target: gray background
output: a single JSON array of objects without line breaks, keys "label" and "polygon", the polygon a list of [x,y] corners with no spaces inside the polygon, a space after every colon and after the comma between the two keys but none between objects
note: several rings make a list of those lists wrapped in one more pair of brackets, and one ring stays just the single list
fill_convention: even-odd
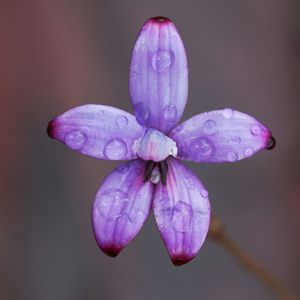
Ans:
[{"label": "gray background", "polygon": [[107,299],[170,299],[174,300],[185,299],[274,299],[264,287],[238,267],[234,260],[217,245],[210,241],[206,242],[196,259],[187,265],[178,268],[171,264],[151,217],[135,240],[115,259],[109,258],[98,249],[93,237],[90,221],[90,210],[94,196],[103,178],[117,163],[95,160],[79,155],[47,137],[46,132],[47,121],[73,106],[90,103],[112,105],[131,112],[128,90],[128,72],[131,51],[137,34],[142,25],[149,17],[161,15],[171,18],[182,35],[188,55],[190,75],[189,99],[183,120],[197,113],[219,108],[230,107],[251,114],[271,128],[278,142],[277,148],[272,152],[265,151],[248,160],[233,164],[214,165],[190,164],[209,191],[213,209],[222,219],[234,239],[294,291],[300,294],[300,237],[299,107],[299,54],[300,12],[299,1],[286,0],[168,1],[41,0],[13,1],[1,1],[0,18],[0,95],[1,107],[0,130],[1,135],[0,266],[0,299],[56,300]]}]

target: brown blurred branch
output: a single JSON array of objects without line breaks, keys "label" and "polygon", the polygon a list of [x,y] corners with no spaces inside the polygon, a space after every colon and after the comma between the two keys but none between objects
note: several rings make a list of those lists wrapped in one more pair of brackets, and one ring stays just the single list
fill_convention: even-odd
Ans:
[{"label": "brown blurred branch", "polygon": [[283,283],[278,280],[271,274],[260,264],[255,261],[249,254],[243,251],[235,241],[233,241],[226,231],[223,225],[217,217],[213,216],[211,222],[209,233],[210,239],[221,245],[229,254],[233,256],[238,263],[248,272],[254,276],[262,283],[270,289],[275,295],[277,299],[284,300],[299,300]]}]

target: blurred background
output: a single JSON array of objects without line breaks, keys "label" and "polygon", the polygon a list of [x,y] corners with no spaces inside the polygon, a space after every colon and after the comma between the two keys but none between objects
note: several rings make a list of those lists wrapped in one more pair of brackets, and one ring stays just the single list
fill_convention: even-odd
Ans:
[{"label": "blurred background", "polygon": [[75,106],[90,103],[107,104],[132,112],[128,91],[128,72],[131,51],[138,32],[145,21],[151,16],[162,15],[173,20],[182,36],[188,56],[190,75],[189,99],[183,120],[199,112],[229,107],[251,114],[271,129],[278,142],[276,150],[262,152],[250,159],[233,164],[211,165],[190,165],[209,191],[213,210],[222,220],[233,238],[238,243],[292,290],[300,295],[300,194],[299,121],[300,3],[296,0],[215,0],[166,1],[116,0],[40,0],[14,1],[2,0],[0,12],[0,91],[1,111],[0,126],[1,138],[0,263],[0,299],[56,300],[107,299],[115,300],[156,299],[203,299],[207,300],[224,299],[275,299],[255,278],[243,271],[223,249],[209,240],[191,263],[181,267],[173,267],[155,226],[152,215],[135,240],[115,259],[106,256],[99,250],[93,237],[90,218],[91,206],[96,192],[105,175],[115,167],[116,163],[94,160],[71,151],[61,144],[48,138],[46,131],[48,121],[57,115]]}]

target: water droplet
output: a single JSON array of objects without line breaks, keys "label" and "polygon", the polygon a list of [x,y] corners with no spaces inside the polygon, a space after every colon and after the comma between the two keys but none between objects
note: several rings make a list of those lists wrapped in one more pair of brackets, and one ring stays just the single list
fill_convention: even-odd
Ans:
[{"label": "water droplet", "polygon": [[117,221],[116,219],[117,224],[116,226],[120,227],[118,228],[123,228],[131,223],[132,223],[132,222],[129,216],[125,213],[126,214],[122,214],[118,216],[117,217]]},{"label": "water droplet", "polygon": [[163,231],[167,228],[168,228],[172,219],[172,206],[171,208],[169,199],[166,198],[162,198],[157,201],[154,211],[156,221],[159,228],[159,229]]},{"label": "water droplet", "polygon": [[192,178],[188,178],[188,185],[190,189],[194,189],[195,187],[195,183],[193,179]]},{"label": "water droplet", "polygon": [[234,111],[230,108],[225,108],[223,111],[223,117],[227,119],[232,118],[234,114]]},{"label": "water droplet", "polygon": [[163,113],[163,118],[167,121],[168,121],[172,122],[176,120],[177,114],[177,110],[175,106],[173,105],[168,105],[164,108]]},{"label": "water droplet", "polygon": [[137,208],[133,208],[133,211],[131,213],[132,216],[134,216],[134,223],[135,225],[139,224],[143,224],[148,215],[147,213],[146,213],[142,210]]},{"label": "water droplet", "polygon": [[159,50],[153,55],[151,63],[154,70],[160,73],[168,70],[172,63],[173,58],[171,52],[167,50]]},{"label": "water droplet", "polygon": [[122,139],[116,138],[114,139],[112,139],[105,145],[104,150],[104,155],[107,159],[114,160],[118,160],[125,159],[128,151],[125,143]]},{"label": "water droplet", "polygon": [[205,121],[204,126],[203,124],[203,129],[204,133],[208,134],[209,135],[213,134],[217,132],[217,127],[216,123],[212,120],[208,119],[210,120]]},{"label": "water droplet", "polygon": [[85,134],[80,130],[76,130],[67,134],[65,138],[65,142],[67,146],[74,150],[78,150],[83,147],[87,140],[87,138]]},{"label": "water droplet", "polygon": [[135,72],[131,72],[130,75],[130,79],[132,80],[136,80],[138,76],[139,75]]},{"label": "water droplet", "polygon": [[134,179],[133,178],[129,178],[125,183],[125,184],[127,187],[131,187],[133,185],[134,181]]},{"label": "water droplet", "polygon": [[239,144],[241,143],[241,138],[238,136],[234,136],[236,137],[232,137],[231,141],[234,143]]},{"label": "water droplet", "polygon": [[109,215],[111,211],[111,207],[112,205],[116,207],[121,206],[124,202],[128,202],[129,201],[128,196],[128,194],[119,189],[112,188],[103,192],[100,196],[97,201],[97,208],[101,215],[105,217]]},{"label": "water droplet", "polygon": [[244,153],[245,157],[249,157],[253,155],[254,154],[254,150],[250,147],[246,147],[248,148],[245,148]]},{"label": "water droplet", "polygon": [[203,198],[207,198],[208,196],[208,191],[204,189],[203,190],[202,189],[200,193]]},{"label": "water droplet", "polygon": [[117,170],[119,173],[123,173],[127,172],[127,171],[129,168],[129,164],[121,164],[117,169]]},{"label": "water droplet", "polygon": [[137,176],[138,175],[141,175],[143,173],[143,169],[141,168],[137,168],[135,172]]},{"label": "water droplet", "polygon": [[228,161],[233,162],[237,161],[238,157],[237,153],[232,151],[228,153],[227,156]]},{"label": "water droplet", "polygon": [[194,140],[189,146],[189,152],[191,157],[196,159],[197,160],[201,161],[203,160],[204,161],[209,158],[210,158],[214,155],[215,149],[213,144],[211,140],[206,137],[202,137]]},{"label": "water droplet", "polygon": [[147,121],[149,118],[149,112],[145,104],[141,102],[137,104],[134,107],[136,118],[139,124],[145,126]]},{"label": "water droplet", "polygon": [[256,136],[261,134],[262,130],[260,126],[256,124],[255,124],[251,127],[251,131],[250,129],[252,135]]},{"label": "water droplet", "polygon": [[125,129],[123,128],[128,125],[128,118],[124,116],[118,116],[116,120],[116,122],[117,126],[121,129]]},{"label": "water droplet", "polygon": [[191,206],[187,203],[182,201],[178,201],[174,207],[172,211],[172,217],[171,224],[176,231],[183,232],[187,232],[190,228],[191,223],[193,215],[193,212]]}]

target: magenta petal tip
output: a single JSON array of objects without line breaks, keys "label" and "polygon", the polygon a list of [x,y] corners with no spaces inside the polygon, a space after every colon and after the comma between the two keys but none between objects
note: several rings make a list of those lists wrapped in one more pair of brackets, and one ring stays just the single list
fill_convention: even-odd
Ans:
[{"label": "magenta petal tip", "polygon": [[184,255],[186,254],[180,254],[182,255],[173,256],[171,257],[172,263],[176,266],[180,266],[185,264],[192,260],[195,257],[191,257]]},{"label": "magenta petal tip", "polygon": [[276,146],[276,138],[275,140],[274,136],[270,135],[270,136],[267,143],[266,149],[269,150],[273,150]]},{"label": "magenta petal tip", "polygon": [[48,124],[47,129],[47,133],[50,138],[54,138],[54,123],[53,121],[55,120],[51,120]]},{"label": "magenta petal tip", "polygon": [[162,16],[158,16],[150,18],[147,22],[160,23],[160,24],[162,23],[166,23],[173,22],[170,19]]},{"label": "magenta petal tip", "polygon": [[113,245],[106,245],[104,248],[102,245],[101,249],[104,253],[111,257],[115,257],[120,253],[122,249],[112,244]]}]

